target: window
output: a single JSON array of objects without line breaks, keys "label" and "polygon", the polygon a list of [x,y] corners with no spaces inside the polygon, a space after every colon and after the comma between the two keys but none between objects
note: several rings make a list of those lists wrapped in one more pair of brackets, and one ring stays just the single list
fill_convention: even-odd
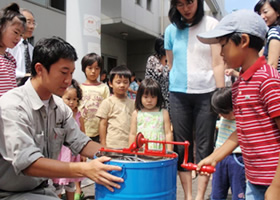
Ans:
[{"label": "window", "polygon": [[147,0],[147,9],[148,11],[152,11],[152,0]]},{"label": "window", "polygon": [[50,0],[50,6],[59,10],[64,11],[65,11],[66,3],[65,5],[65,0]]},{"label": "window", "polygon": [[108,57],[107,62],[108,74],[111,70],[111,69],[117,66],[117,59]]},{"label": "window", "polygon": [[26,1],[34,3],[38,5],[40,5],[44,7],[57,9],[58,10],[65,12],[66,8],[66,4],[65,0],[26,0]]},{"label": "window", "polygon": [[104,69],[106,69],[108,73],[108,75],[112,68],[113,68],[117,66],[117,57],[115,57],[108,55],[102,55]]},{"label": "window", "polygon": [[32,2],[39,5],[46,7],[48,6],[48,5],[47,1],[49,0],[25,0],[31,2]]}]

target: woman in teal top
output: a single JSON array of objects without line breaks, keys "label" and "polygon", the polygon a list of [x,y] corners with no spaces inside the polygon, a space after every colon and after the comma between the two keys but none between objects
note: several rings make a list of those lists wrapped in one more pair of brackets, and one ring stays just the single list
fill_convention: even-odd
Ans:
[{"label": "woman in teal top", "polygon": [[[187,140],[190,142],[189,155],[189,162],[198,162],[213,151],[216,119],[217,115],[210,110],[211,106],[210,102],[211,96],[216,87],[224,87],[224,64],[220,54],[221,50],[219,45],[206,45],[199,42],[196,36],[198,34],[214,28],[219,21],[209,16],[204,16],[203,0],[171,0],[171,7],[169,11],[169,17],[171,24],[166,28],[164,45],[166,50],[166,54],[170,71],[169,79],[170,101],[170,111],[173,127],[174,141],[183,141]],[[178,145],[175,145],[174,149],[179,155],[178,165],[179,175],[185,194],[185,200],[192,199],[192,179],[191,172],[180,167],[183,161],[184,155],[184,149]],[[209,179],[209,177],[198,175],[198,188],[196,200],[203,200]],[[196,143],[195,158],[193,149],[194,143]]]}]

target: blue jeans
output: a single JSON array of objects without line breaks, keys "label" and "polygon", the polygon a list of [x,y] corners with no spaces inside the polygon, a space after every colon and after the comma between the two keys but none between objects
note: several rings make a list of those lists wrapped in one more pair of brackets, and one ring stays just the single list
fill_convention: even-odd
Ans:
[{"label": "blue jeans", "polygon": [[264,196],[266,191],[269,186],[261,185],[257,185],[253,184],[248,181],[247,180],[246,191],[246,200],[264,200]]}]

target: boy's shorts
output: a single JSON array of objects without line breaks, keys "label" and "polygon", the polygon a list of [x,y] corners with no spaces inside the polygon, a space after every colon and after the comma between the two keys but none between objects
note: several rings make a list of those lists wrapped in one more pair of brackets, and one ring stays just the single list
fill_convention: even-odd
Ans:
[{"label": "boy's shorts", "polygon": [[246,191],[246,200],[264,200],[264,196],[266,191],[269,186],[261,185],[259,185],[253,184],[248,181],[247,180]]},{"label": "boy's shorts", "polygon": [[242,154],[241,153],[237,153],[235,154],[231,154],[219,163],[218,163],[216,167],[216,171],[213,175],[212,183],[212,187],[211,200],[218,200],[226,199],[227,197],[229,188],[231,188],[232,194],[232,200],[236,200],[245,199],[246,180],[245,177],[245,170],[243,162]]},{"label": "boy's shorts", "polygon": [[55,183],[53,184],[56,189],[55,193],[58,195],[62,193],[63,189],[65,189],[65,191],[70,192],[75,192],[76,188],[76,187],[74,182],[71,182],[66,185],[60,185]]}]

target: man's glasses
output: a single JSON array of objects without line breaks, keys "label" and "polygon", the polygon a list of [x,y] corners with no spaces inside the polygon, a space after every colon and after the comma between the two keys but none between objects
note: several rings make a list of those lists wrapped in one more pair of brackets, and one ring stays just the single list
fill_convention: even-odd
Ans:
[{"label": "man's glasses", "polygon": [[26,24],[29,26],[32,26],[33,24],[34,28],[36,28],[38,24],[35,22],[27,20]]}]

